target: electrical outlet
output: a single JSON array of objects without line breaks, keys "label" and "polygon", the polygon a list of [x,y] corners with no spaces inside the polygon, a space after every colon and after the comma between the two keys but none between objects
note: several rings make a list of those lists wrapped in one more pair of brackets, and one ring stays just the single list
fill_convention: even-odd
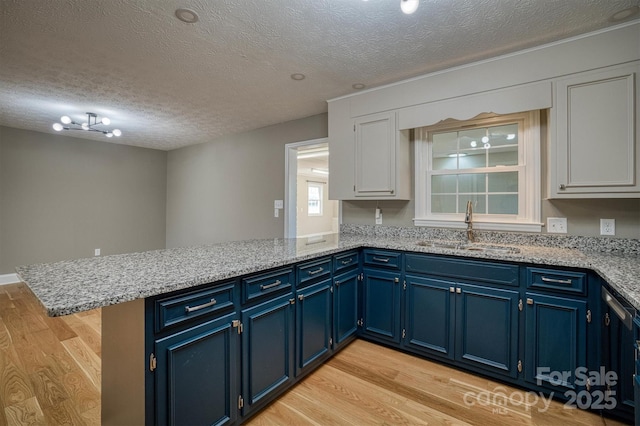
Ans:
[{"label": "electrical outlet", "polygon": [[615,235],[615,219],[600,219],[600,235]]},{"label": "electrical outlet", "polygon": [[376,208],[375,213],[375,224],[377,225],[381,225],[382,223],[382,215],[381,210],[380,208]]},{"label": "electrical outlet", "polygon": [[274,210],[274,217],[277,218],[279,217],[279,210],[280,209],[276,208]]},{"label": "electrical outlet", "polygon": [[100,256],[101,254],[101,250],[100,248],[96,248],[94,251],[94,256]]},{"label": "electrical outlet", "polygon": [[547,233],[567,233],[567,218],[561,218],[547,217]]}]

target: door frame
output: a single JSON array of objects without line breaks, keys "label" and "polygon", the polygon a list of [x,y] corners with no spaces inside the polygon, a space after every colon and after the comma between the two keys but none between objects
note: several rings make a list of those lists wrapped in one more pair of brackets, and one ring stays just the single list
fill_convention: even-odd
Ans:
[{"label": "door frame", "polygon": [[[297,149],[301,147],[320,144],[328,144],[328,138],[320,138],[311,140],[297,142],[285,144],[285,188],[284,211],[284,238],[296,238],[297,196]],[[338,212],[338,219],[340,225],[342,223],[341,210],[341,203],[339,203]]]}]

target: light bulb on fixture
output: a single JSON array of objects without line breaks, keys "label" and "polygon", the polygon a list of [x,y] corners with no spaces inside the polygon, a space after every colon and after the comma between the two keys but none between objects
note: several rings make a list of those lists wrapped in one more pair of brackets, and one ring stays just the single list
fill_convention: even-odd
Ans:
[{"label": "light bulb on fixture", "polygon": [[402,12],[406,14],[410,14],[414,13],[417,9],[419,4],[419,0],[401,0],[401,8]]},{"label": "light bulb on fixture", "polygon": [[63,124],[57,123],[52,124],[55,131],[70,130],[82,130],[86,131],[99,132],[110,138],[114,136],[118,137],[122,135],[122,131],[118,129],[108,130],[109,129],[96,128],[96,126],[103,125],[109,125],[112,121],[108,118],[104,117],[99,121],[96,113],[87,112],[87,121],[80,123],[74,121],[68,116],[62,116],[60,120]]}]

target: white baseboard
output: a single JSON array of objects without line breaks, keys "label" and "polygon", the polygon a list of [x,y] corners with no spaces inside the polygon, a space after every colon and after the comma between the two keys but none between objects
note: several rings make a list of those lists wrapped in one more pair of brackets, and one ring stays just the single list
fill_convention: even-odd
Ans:
[{"label": "white baseboard", "polygon": [[3,285],[17,283],[21,282],[17,274],[13,273],[14,274],[10,274],[0,275],[0,285]]}]

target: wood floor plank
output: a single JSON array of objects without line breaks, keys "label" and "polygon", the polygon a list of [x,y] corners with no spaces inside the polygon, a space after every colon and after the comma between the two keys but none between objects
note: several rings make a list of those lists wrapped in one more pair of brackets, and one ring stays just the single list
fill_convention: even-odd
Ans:
[{"label": "wood floor plank", "polygon": [[85,344],[83,340],[78,337],[74,338],[63,341],[62,344],[81,369],[87,376],[96,388],[97,390],[101,390],[101,359]]},{"label": "wood floor plank", "polygon": [[45,408],[55,406],[65,400],[69,399],[69,395],[66,390],[64,385],[61,381],[62,377],[56,375],[52,369],[48,368],[43,368],[29,376],[29,378],[41,408]]},{"label": "wood floor plank", "polygon": [[11,405],[21,403],[36,396],[31,386],[29,378],[19,365],[19,363],[14,361],[16,357],[9,351],[2,350],[0,353],[0,391],[4,404]]},{"label": "wood floor plank", "polygon": [[5,407],[4,410],[8,424],[17,426],[22,425],[41,425],[46,424],[44,414],[39,405],[36,397],[32,397],[28,399]]}]

